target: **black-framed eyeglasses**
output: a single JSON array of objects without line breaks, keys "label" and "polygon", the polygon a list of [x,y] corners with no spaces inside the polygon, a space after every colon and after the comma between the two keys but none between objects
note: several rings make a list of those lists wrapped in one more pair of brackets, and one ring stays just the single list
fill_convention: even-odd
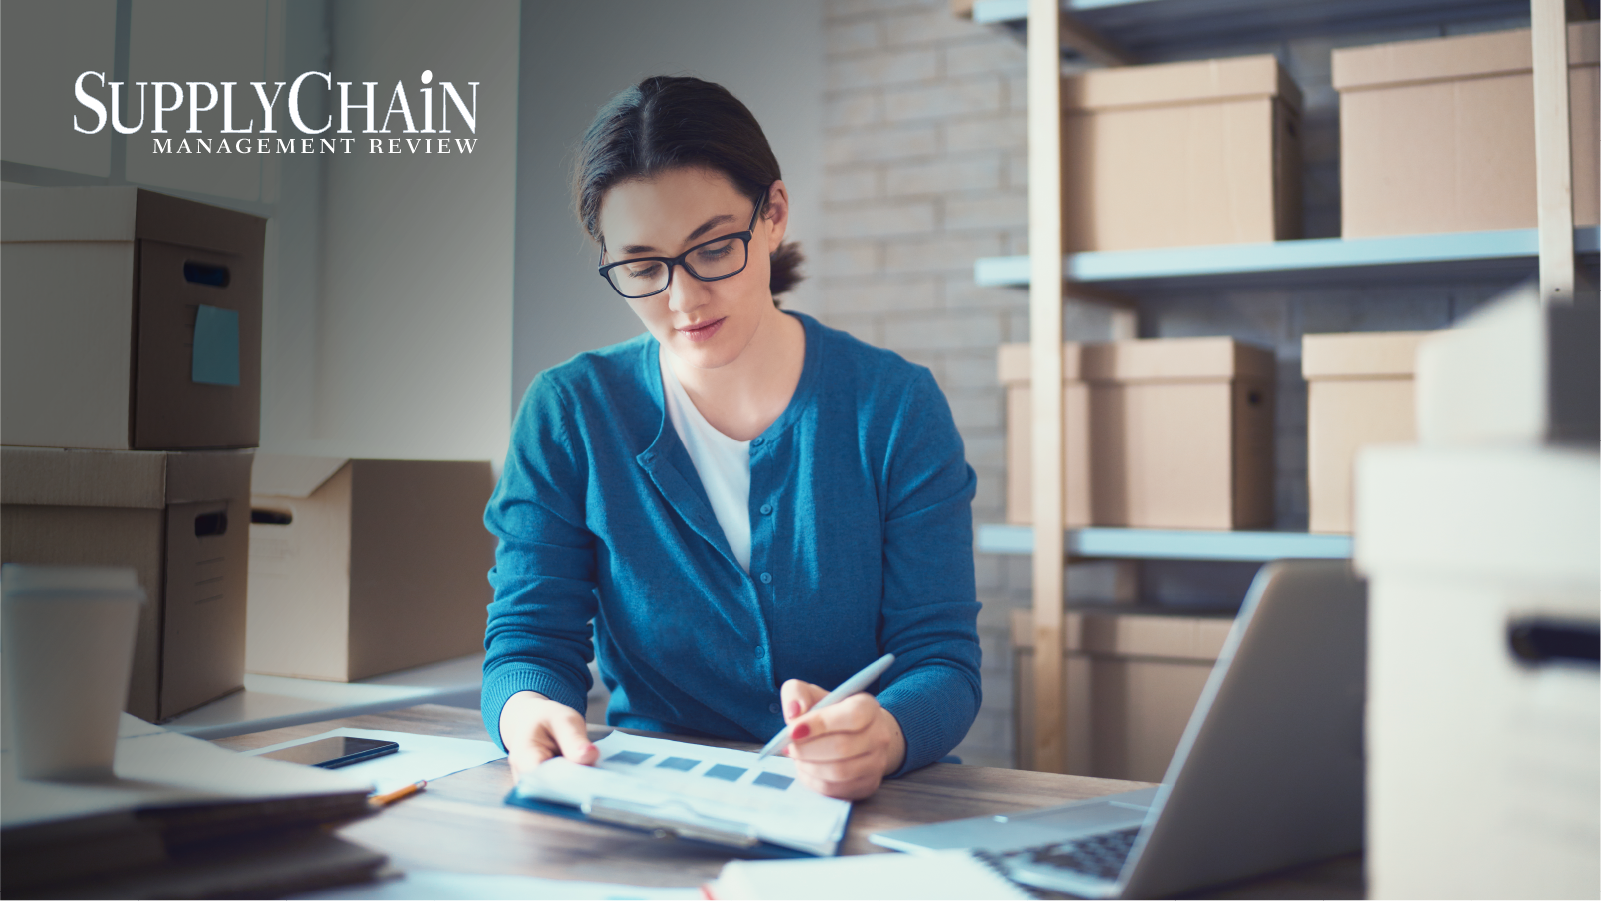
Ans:
[{"label": "black-framed eyeglasses", "polygon": [[[674,267],[681,266],[692,276],[701,281],[715,281],[728,278],[741,273],[748,263],[748,247],[763,202],[757,200],[747,230],[722,236],[694,246],[676,257],[639,257],[599,266],[598,272],[621,296],[632,299],[647,297],[666,291],[670,287]],[[605,259],[605,251],[601,250],[601,260]]]}]

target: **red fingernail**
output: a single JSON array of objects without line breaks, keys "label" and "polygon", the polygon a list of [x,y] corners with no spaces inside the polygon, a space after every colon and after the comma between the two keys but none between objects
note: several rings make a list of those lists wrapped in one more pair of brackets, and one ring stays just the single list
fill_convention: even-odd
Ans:
[{"label": "red fingernail", "polygon": [[801,724],[795,728],[792,734],[792,740],[797,741],[805,739],[810,733],[810,727],[806,724]]}]

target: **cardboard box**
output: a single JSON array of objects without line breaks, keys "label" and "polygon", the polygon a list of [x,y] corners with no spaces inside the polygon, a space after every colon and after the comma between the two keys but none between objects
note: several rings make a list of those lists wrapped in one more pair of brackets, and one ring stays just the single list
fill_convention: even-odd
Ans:
[{"label": "cardboard box", "polygon": [[[1273,352],[1226,338],[1204,337],[1064,345],[1066,488],[1066,518],[1069,528],[1089,525],[1158,528],[1232,529],[1270,526],[1274,520],[1273,406],[1275,364]],[[1032,522],[1032,417],[1028,344],[1013,344],[1000,347],[1000,379],[1007,388],[1007,522],[1023,525]]]},{"label": "cardboard box", "polygon": [[952,15],[963,18],[971,19],[975,0],[950,0],[949,7]]},{"label": "cardboard box", "polygon": [[134,567],[148,601],[142,609],[127,711],[151,722],[164,721],[242,687],[244,670],[251,451],[173,452],[114,451],[0,447],[0,561],[35,564],[109,565]]},{"label": "cardboard box", "polygon": [[[1340,93],[1342,235],[1350,237],[1528,228],[1537,226],[1531,31],[1518,30],[1333,50],[1332,84]],[[1570,24],[1568,36],[1573,212],[1577,226],[1598,223],[1598,87],[1597,22]]]},{"label": "cardboard box", "polygon": [[[1202,613],[1146,608],[1138,613],[1126,608],[1068,610],[1063,630],[1067,741],[1067,773],[1160,783],[1232,625],[1233,615],[1219,612]],[[1031,611],[1017,610],[1012,613],[1011,631],[1014,656],[1017,766],[1031,770],[1034,735],[1034,644]]]},{"label": "cardboard box", "polygon": [[1433,334],[1419,346],[1417,359],[1418,437],[1422,443],[1595,442],[1601,434],[1601,313],[1594,295],[1577,297],[1571,302],[1544,303],[1532,281],[1475,310],[1453,328]]},{"label": "cardboard box", "polygon": [[1351,474],[1356,449],[1369,444],[1413,442],[1416,438],[1413,376],[1419,343],[1431,332],[1392,332],[1304,335],[1302,346],[1302,373],[1308,384],[1308,447],[1309,531],[1344,533],[1351,531]]},{"label": "cardboard box", "polygon": [[483,512],[495,484],[488,461],[427,461],[327,458],[261,454],[253,480],[247,669],[252,672],[339,681],[350,681],[482,651],[491,592],[487,579],[497,543],[483,525]]},{"label": "cardboard box", "polygon": [[5,325],[0,367],[0,442],[13,445],[146,450],[242,447],[258,445],[264,219],[136,187],[5,188],[0,234],[0,294]]},{"label": "cardboard box", "polygon": [[1574,636],[1574,649],[1594,652],[1601,579],[1601,461],[1593,446],[1556,449],[1537,445],[1372,447],[1358,455],[1354,560],[1370,582],[1367,739],[1367,888],[1374,898],[1575,898],[1601,895],[1601,807],[1597,804],[1601,725],[1601,684],[1594,661],[1526,656],[1518,633],[1530,625]]},{"label": "cardboard box", "polygon": [[1227,59],[1094,70],[1062,79],[1064,250],[1068,252],[1276,241],[1301,236],[1299,122],[1301,94],[1271,54]]}]

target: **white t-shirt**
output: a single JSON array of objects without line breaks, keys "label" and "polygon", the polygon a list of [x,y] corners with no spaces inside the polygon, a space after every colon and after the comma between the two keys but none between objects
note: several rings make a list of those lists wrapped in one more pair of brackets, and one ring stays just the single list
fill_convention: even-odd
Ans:
[{"label": "white t-shirt", "polygon": [[739,565],[749,573],[751,534],[749,510],[750,469],[749,442],[730,438],[711,425],[695,405],[677,378],[664,354],[659,354],[665,400],[670,420],[693,462],[710,501],[715,516]]}]

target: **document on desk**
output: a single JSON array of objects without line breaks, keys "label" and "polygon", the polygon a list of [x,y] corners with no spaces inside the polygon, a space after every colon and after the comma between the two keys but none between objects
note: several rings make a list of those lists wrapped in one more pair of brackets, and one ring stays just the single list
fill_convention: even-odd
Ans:
[{"label": "document on desk", "polygon": [[596,743],[601,755],[595,766],[583,766],[559,757],[546,761],[520,781],[509,800],[529,799],[576,807],[592,818],[643,828],[666,828],[683,836],[739,846],[752,846],[761,842],[822,856],[834,855],[844,835],[851,808],[850,802],[826,797],[802,786],[796,779],[795,763],[787,757],[771,757],[758,761],[755,753],[638,736],[616,731]]},{"label": "document on desk", "polygon": [[418,781],[429,781],[507,757],[493,742],[379,730],[339,728],[327,732],[243,752],[247,756],[254,756],[321,739],[345,736],[397,742],[399,750],[394,753],[339,768],[337,772],[372,782],[375,793],[386,793]]},{"label": "document on desk", "polygon": [[705,901],[700,885],[674,888],[553,879],[523,875],[466,873],[409,868],[394,879],[315,891],[291,896],[296,901],[440,901],[444,899],[471,901],[498,899],[573,901]]}]

